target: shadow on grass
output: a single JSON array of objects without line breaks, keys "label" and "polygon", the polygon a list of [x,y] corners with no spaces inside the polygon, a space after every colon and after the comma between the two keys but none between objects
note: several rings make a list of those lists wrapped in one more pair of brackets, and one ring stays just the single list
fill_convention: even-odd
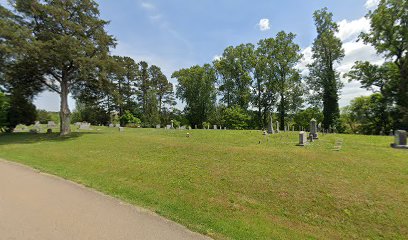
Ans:
[{"label": "shadow on grass", "polygon": [[30,144],[38,142],[60,142],[73,140],[78,138],[84,135],[100,134],[102,133],[92,132],[74,132],[67,136],[60,136],[59,133],[45,134],[47,133],[40,133],[36,134],[23,132],[24,133],[6,133],[0,134],[0,145],[17,144]]}]

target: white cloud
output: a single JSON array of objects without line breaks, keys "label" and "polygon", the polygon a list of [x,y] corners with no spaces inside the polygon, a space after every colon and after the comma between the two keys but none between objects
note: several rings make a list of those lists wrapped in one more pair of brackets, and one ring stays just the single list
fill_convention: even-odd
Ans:
[{"label": "white cloud", "polygon": [[367,0],[365,4],[365,7],[368,9],[372,9],[374,8],[379,4],[380,0]]},{"label": "white cloud", "polygon": [[149,18],[154,22],[158,22],[162,20],[162,15],[161,14],[158,14],[154,15],[150,15]]},{"label": "white cloud", "polygon": [[[348,79],[343,78],[344,73],[347,73],[352,67],[356,61],[368,61],[374,64],[382,64],[385,60],[380,56],[378,56],[374,47],[367,45],[360,41],[357,41],[360,33],[369,31],[370,27],[370,21],[364,17],[359,19],[350,21],[346,20],[339,21],[339,31],[336,35],[343,41],[343,47],[345,52],[345,56],[341,63],[336,66],[336,70],[340,73],[342,82],[344,83],[344,88],[342,89],[339,103],[341,107],[349,104],[351,100],[358,96],[371,94],[371,92],[361,88],[360,82],[353,81],[349,82]],[[303,49],[302,54],[304,55],[297,67],[301,71],[303,76],[308,74],[307,64],[312,63],[312,49],[310,45],[309,47]]]},{"label": "white cloud", "polygon": [[213,61],[220,60],[222,56],[220,55],[216,55],[213,57]]},{"label": "white cloud", "polygon": [[258,24],[260,31],[266,31],[270,29],[270,23],[269,19],[260,19],[259,23]]},{"label": "white cloud", "polygon": [[339,32],[335,35],[338,37],[344,42],[349,40],[353,40],[357,38],[361,32],[368,32],[370,29],[370,22],[367,18],[363,17],[362,18],[355,20],[351,21],[343,20],[338,23],[339,27]]},{"label": "white cloud", "polygon": [[143,1],[140,2],[141,7],[147,10],[155,10],[156,8],[157,7],[153,4],[149,2]]}]

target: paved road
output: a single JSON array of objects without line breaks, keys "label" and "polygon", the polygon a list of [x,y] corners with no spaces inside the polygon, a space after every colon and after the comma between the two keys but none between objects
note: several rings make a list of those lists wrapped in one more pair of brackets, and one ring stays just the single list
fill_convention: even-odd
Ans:
[{"label": "paved road", "polygon": [[73,239],[77,240],[84,239],[88,240],[95,239],[99,240],[106,239],[112,240],[119,239],[145,240],[173,239],[177,240],[190,239],[210,239],[192,232],[182,226],[158,216],[146,210],[122,203],[120,201],[74,183],[52,176],[40,173],[30,168],[0,160],[0,240],[14,239],[19,240],[64,240]]}]

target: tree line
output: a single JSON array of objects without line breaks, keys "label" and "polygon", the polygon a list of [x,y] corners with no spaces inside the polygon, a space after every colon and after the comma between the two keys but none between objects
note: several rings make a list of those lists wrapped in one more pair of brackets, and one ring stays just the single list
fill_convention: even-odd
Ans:
[{"label": "tree line", "polygon": [[[371,24],[370,32],[361,34],[360,40],[375,47],[378,54],[384,56],[386,62],[380,66],[358,61],[344,77],[361,82],[363,87],[376,93],[367,100],[355,99],[349,107],[340,109],[338,102],[341,89],[343,85],[335,66],[345,57],[341,41],[336,35],[339,30],[331,12],[326,8],[315,11],[313,15],[317,34],[312,47],[312,63],[307,66],[307,76],[302,76],[298,66],[302,58],[301,49],[295,41],[296,34],[280,31],[275,37],[261,40],[255,45],[250,43],[227,47],[221,56],[211,63],[178,70],[171,75],[179,83],[174,87],[158,67],[142,61],[137,63],[130,57],[112,56],[109,51],[116,46],[116,39],[105,31],[107,21],[100,19],[97,3],[91,0],[28,0],[12,0],[12,11],[0,5],[0,93],[0,120],[11,129],[18,123],[28,124],[32,122],[35,109],[32,98],[45,89],[58,93],[61,100],[60,119],[61,135],[70,134],[70,122],[86,120],[95,124],[105,124],[120,120],[122,125],[136,122],[148,128],[159,124],[167,124],[172,120],[176,123],[201,128],[214,124],[236,129],[264,129],[271,118],[279,122],[281,130],[287,126],[306,127],[311,117],[317,118],[324,129],[379,134],[395,129],[408,129],[408,89],[407,20],[408,4],[406,0],[381,0],[377,8],[367,14]],[[364,118],[353,116],[353,113],[376,114],[371,119],[379,119],[375,124],[360,123]],[[69,93],[76,99],[77,107],[72,115],[68,106]],[[176,97],[186,104],[183,111],[176,110]],[[369,126],[370,130],[356,130],[355,126]],[[362,108],[371,109],[364,112]]]}]

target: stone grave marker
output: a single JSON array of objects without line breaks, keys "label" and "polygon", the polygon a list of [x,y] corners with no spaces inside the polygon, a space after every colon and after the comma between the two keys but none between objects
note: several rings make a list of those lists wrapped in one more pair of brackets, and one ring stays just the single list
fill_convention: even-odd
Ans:
[{"label": "stone grave marker", "polygon": [[315,118],[311,119],[310,124],[310,132],[313,136],[313,139],[318,139],[317,127],[317,123],[315,119],[313,119]]},{"label": "stone grave marker", "polygon": [[407,140],[407,132],[404,130],[398,130],[396,131],[395,132],[395,139],[393,144],[391,144],[391,147],[395,148],[408,149]]},{"label": "stone grave marker", "polygon": [[307,145],[307,139],[306,132],[302,131],[300,132],[299,133],[299,142],[298,146],[303,146]]},{"label": "stone grave marker", "polygon": [[90,126],[91,124],[86,122],[82,122],[80,126],[79,127],[80,130],[90,130]]},{"label": "stone grave marker", "polygon": [[274,134],[275,132],[273,126],[273,121],[271,116],[270,119],[268,126],[268,134]]},{"label": "stone grave marker", "polygon": [[57,126],[55,122],[53,121],[48,121],[47,126],[47,128],[55,128]]},{"label": "stone grave marker", "polygon": [[215,130],[217,130],[217,125],[214,125],[213,128]]},{"label": "stone grave marker", "polygon": [[156,126],[156,129],[160,129],[161,127],[160,123],[159,125],[158,123]]}]

